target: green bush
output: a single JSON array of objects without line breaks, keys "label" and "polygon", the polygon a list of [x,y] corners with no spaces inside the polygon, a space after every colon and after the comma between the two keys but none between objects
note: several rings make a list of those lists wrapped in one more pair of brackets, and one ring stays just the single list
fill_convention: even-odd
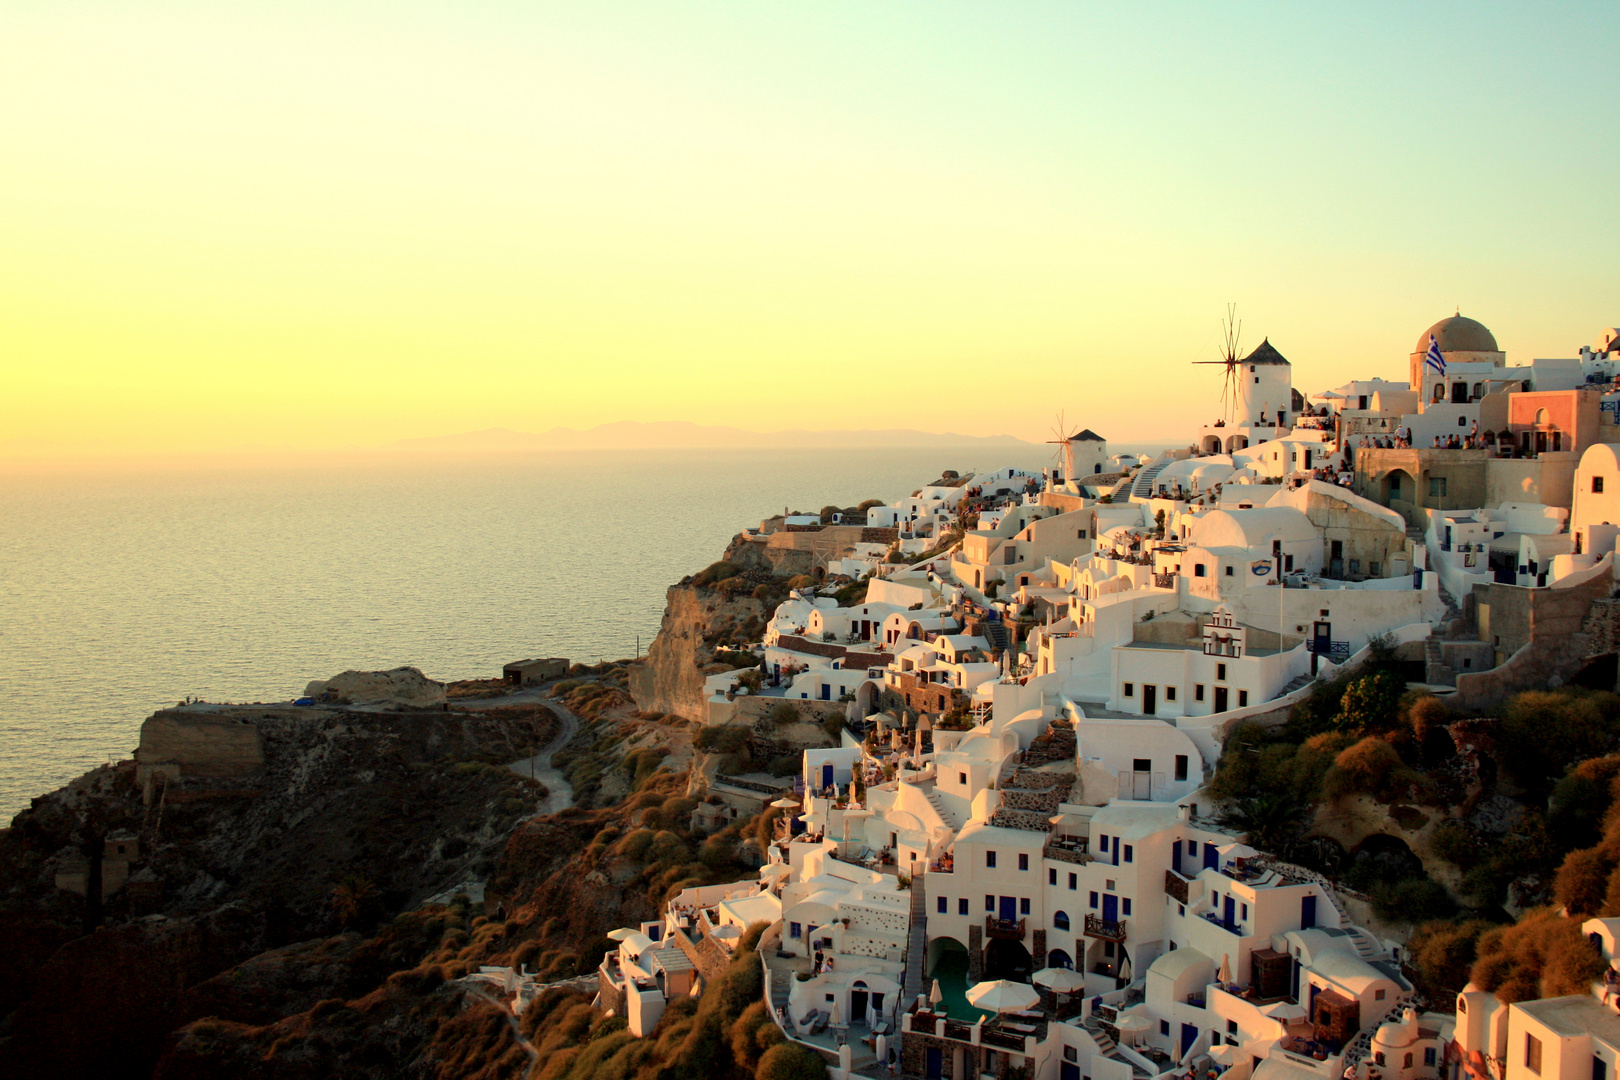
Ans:
[{"label": "green bush", "polygon": [[1375,886],[1372,896],[1374,910],[1380,919],[1392,922],[1419,923],[1451,917],[1456,911],[1456,905],[1445,888],[1431,878],[1412,878],[1400,882]]},{"label": "green bush", "polygon": [[693,737],[693,747],[701,751],[728,754],[740,753],[748,744],[751,733],[747,727],[735,723],[721,726],[701,728]]},{"label": "green bush", "polygon": [[725,561],[717,561],[693,576],[692,583],[700,587],[708,587],[726,579],[733,578],[742,573],[742,568],[732,563]]},{"label": "green bush", "polygon": [[783,701],[774,706],[769,713],[770,719],[775,723],[781,725],[799,722],[800,714],[798,707],[790,702]]},{"label": "green bush", "polygon": [[822,1058],[812,1051],[794,1043],[785,1042],[773,1046],[762,1055],[755,1073],[755,1080],[826,1080],[828,1071]]}]

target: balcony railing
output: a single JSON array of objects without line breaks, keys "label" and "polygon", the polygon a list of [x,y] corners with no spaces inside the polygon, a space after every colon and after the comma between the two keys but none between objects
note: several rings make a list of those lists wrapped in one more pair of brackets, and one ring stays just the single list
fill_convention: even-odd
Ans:
[{"label": "balcony railing", "polygon": [[1189,888],[1190,882],[1174,871],[1167,869],[1165,873],[1165,882],[1164,889],[1166,894],[1184,905],[1189,903]]},{"label": "balcony railing", "polygon": [[1025,1037],[1015,1032],[989,1028],[984,1028],[981,1033],[981,1041],[983,1045],[992,1046],[1022,1054],[1026,1052]]},{"label": "balcony railing", "polygon": [[1085,918],[1084,935],[1118,943],[1123,943],[1127,936],[1126,920],[1107,920],[1099,916],[1088,914]]},{"label": "balcony railing", "polygon": [[988,937],[993,939],[1014,940],[1022,941],[1026,933],[1026,920],[1022,918],[1014,920],[1004,920],[988,914],[985,919],[985,931]]}]

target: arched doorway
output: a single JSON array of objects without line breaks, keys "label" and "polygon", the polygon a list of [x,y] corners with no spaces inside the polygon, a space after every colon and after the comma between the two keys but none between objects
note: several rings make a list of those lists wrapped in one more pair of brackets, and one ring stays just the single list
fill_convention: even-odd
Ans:
[{"label": "arched doorway", "polygon": [[986,981],[1001,979],[1020,982],[1028,982],[1033,968],[1031,955],[1022,943],[1011,939],[997,938],[991,940],[985,950],[984,977]]},{"label": "arched doorway", "polygon": [[966,1000],[970,955],[965,945],[949,936],[929,940],[926,956],[926,969],[930,983],[938,981],[943,995],[940,1005],[949,1015],[961,1019],[970,1019],[978,1016],[979,1012],[971,1007]]},{"label": "arched doorway", "polygon": [[1054,949],[1048,952],[1047,961],[1047,968],[1053,968],[1074,969],[1073,960],[1067,952],[1061,949]]}]

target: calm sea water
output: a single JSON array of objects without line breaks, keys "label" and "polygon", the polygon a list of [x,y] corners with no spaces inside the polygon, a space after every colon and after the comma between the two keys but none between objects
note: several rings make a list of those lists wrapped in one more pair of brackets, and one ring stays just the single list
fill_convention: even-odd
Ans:
[{"label": "calm sea water", "polygon": [[556,654],[590,662],[631,656],[657,632],[667,586],[716,559],[738,529],[779,511],[901,497],[942,472],[1044,464],[1040,449],[975,449],[902,449],[569,452],[448,460],[363,459],[334,464],[0,475],[0,822],[90,767],[131,755],[144,717],[189,695],[212,701],[284,701],[300,694],[308,681],[347,670],[413,665],[440,679],[496,676],[505,661]]}]

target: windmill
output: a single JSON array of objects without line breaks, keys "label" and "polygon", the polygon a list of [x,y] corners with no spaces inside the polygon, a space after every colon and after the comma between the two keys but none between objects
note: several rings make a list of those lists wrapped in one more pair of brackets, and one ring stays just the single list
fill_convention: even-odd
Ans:
[{"label": "windmill", "polygon": [[1239,395],[1239,380],[1241,376],[1239,361],[1239,346],[1241,331],[1241,322],[1235,319],[1236,303],[1228,305],[1227,314],[1222,324],[1223,340],[1221,359],[1213,361],[1194,361],[1193,364],[1219,364],[1225,367],[1221,396],[1224,419],[1230,420]]},{"label": "windmill", "polygon": [[1054,452],[1054,463],[1061,457],[1063,464],[1063,477],[1065,481],[1072,481],[1075,474],[1074,463],[1073,442],[1079,431],[1069,432],[1065,420],[1065,414],[1061,411],[1051,432],[1056,436],[1053,440],[1047,440],[1048,444],[1058,445],[1061,449]]}]

